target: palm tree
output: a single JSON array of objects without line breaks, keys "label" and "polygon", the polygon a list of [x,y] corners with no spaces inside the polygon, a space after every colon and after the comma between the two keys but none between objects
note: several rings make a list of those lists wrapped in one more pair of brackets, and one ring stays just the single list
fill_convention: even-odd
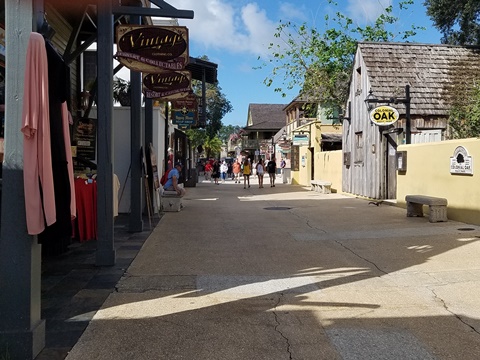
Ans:
[{"label": "palm tree", "polygon": [[212,138],[207,137],[203,146],[206,152],[206,155],[207,159],[208,159],[213,156],[219,155],[221,151],[222,145],[222,141],[216,136]]},{"label": "palm tree", "polygon": [[115,77],[113,81],[113,97],[114,101],[121,104],[121,106],[130,106],[131,104],[131,88],[130,81],[125,80],[121,78]]}]

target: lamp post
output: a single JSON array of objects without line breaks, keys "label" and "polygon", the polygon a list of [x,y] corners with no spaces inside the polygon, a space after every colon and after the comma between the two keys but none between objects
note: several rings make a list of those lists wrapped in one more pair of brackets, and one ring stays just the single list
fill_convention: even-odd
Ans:
[{"label": "lamp post", "polygon": [[410,90],[410,85],[407,84],[405,87],[405,98],[398,98],[394,97],[381,99],[376,98],[373,94],[373,91],[371,90],[364,101],[369,112],[375,107],[371,104],[392,104],[390,103],[396,104],[401,103],[405,104],[406,111],[405,114],[406,119],[405,130],[405,137],[406,144],[411,144],[411,126],[410,105],[411,101]]}]

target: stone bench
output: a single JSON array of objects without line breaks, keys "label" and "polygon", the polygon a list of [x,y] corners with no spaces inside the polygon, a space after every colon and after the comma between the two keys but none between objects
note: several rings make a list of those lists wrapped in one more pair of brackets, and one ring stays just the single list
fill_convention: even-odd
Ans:
[{"label": "stone bench", "polygon": [[176,212],[180,211],[183,207],[182,199],[184,197],[180,195],[178,195],[176,191],[170,191],[164,190],[162,186],[160,189],[160,207],[161,211],[168,212]]},{"label": "stone bench", "polygon": [[447,214],[447,199],[443,198],[429,196],[419,195],[407,195],[405,199],[407,206],[407,217],[411,217],[416,216],[423,217],[423,205],[429,206],[429,222],[444,222],[448,221]]},{"label": "stone bench", "polygon": [[331,187],[332,183],[328,181],[318,180],[311,180],[311,190],[314,191],[326,194],[330,194],[331,192]]}]

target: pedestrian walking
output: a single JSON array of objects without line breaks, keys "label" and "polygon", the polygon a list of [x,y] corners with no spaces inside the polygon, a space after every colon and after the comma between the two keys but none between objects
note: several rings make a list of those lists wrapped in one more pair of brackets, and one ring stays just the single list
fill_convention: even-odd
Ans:
[{"label": "pedestrian walking", "polygon": [[227,176],[228,168],[228,164],[227,166],[225,159],[220,166],[220,170],[222,182],[225,182]]},{"label": "pedestrian walking", "polygon": [[232,181],[234,177],[233,172],[233,161],[231,161],[227,163],[228,166],[227,177],[232,179]]},{"label": "pedestrian walking", "polygon": [[209,161],[208,160],[205,166],[205,180],[210,180],[210,182],[212,178],[212,174],[213,168],[212,163]]},{"label": "pedestrian walking", "polygon": [[215,184],[219,185],[220,169],[220,165],[218,160],[215,160],[213,166],[212,174],[212,178],[214,179]]},{"label": "pedestrian walking", "polygon": [[239,159],[236,159],[233,165],[233,173],[234,175],[235,183],[240,183],[241,165],[238,160]]},{"label": "pedestrian walking", "polygon": [[271,187],[275,187],[276,169],[276,164],[275,157],[271,157],[273,158],[268,162],[267,167],[268,175],[269,173],[270,185]]},{"label": "pedestrian walking", "polygon": [[259,159],[259,160],[256,166],[256,172],[258,177],[259,187],[259,188],[263,188],[264,170],[264,164],[262,159]]},{"label": "pedestrian walking", "polygon": [[250,187],[250,183],[251,167],[249,159],[246,157],[243,163],[243,169],[244,185],[244,189],[246,189],[247,184],[249,189]]}]

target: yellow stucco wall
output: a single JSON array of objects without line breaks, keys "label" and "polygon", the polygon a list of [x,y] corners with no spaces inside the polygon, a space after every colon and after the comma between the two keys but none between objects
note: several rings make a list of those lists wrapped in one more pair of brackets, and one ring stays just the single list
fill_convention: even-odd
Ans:
[{"label": "yellow stucco wall", "polygon": [[314,171],[315,173],[314,178],[320,180],[330,181],[332,184],[332,192],[342,193],[342,175],[343,159],[342,150],[336,150],[338,151],[317,152],[315,155],[315,167]]},{"label": "yellow stucco wall", "polygon": [[[480,139],[464,139],[462,140],[452,140],[433,143],[406,145],[400,145],[396,151],[407,151],[407,169],[405,173],[398,172],[397,179],[397,206],[406,207],[405,196],[410,194],[427,195],[446,198],[448,202],[447,210],[449,219],[455,220],[467,223],[480,225],[480,168],[476,168],[480,162]],[[459,175],[450,173],[450,159],[458,146],[463,146],[473,159],[473,175]]]},{"label": "yellow stucco wall", "polygon": [[299,163],[299,171],[291,171],[292,180],[292,184],[294,184],[306,186],[310,186],[311,172],[311,153],[308,146],[301,146],[299,150],[299,154],[300,158]]},{"label": "yellow stucco wall", "polygon": [[300,161],[299,171],[291,171],[291,183],[310,187],[310,180],[312,177],[312,162],[314,163],[313,170],[314,171],[313,178],[316,180],[324,180],[332,182],[332,189],[341,193],[342,185],[342,151],[321,152],[321,132],[328,132],[341,133],[341,126],[322,125],[319,122],[311,124],[308,129],[310,136],[310,145],[313,149],[313,155],[308,146],[302,146],[299,151]]}]

